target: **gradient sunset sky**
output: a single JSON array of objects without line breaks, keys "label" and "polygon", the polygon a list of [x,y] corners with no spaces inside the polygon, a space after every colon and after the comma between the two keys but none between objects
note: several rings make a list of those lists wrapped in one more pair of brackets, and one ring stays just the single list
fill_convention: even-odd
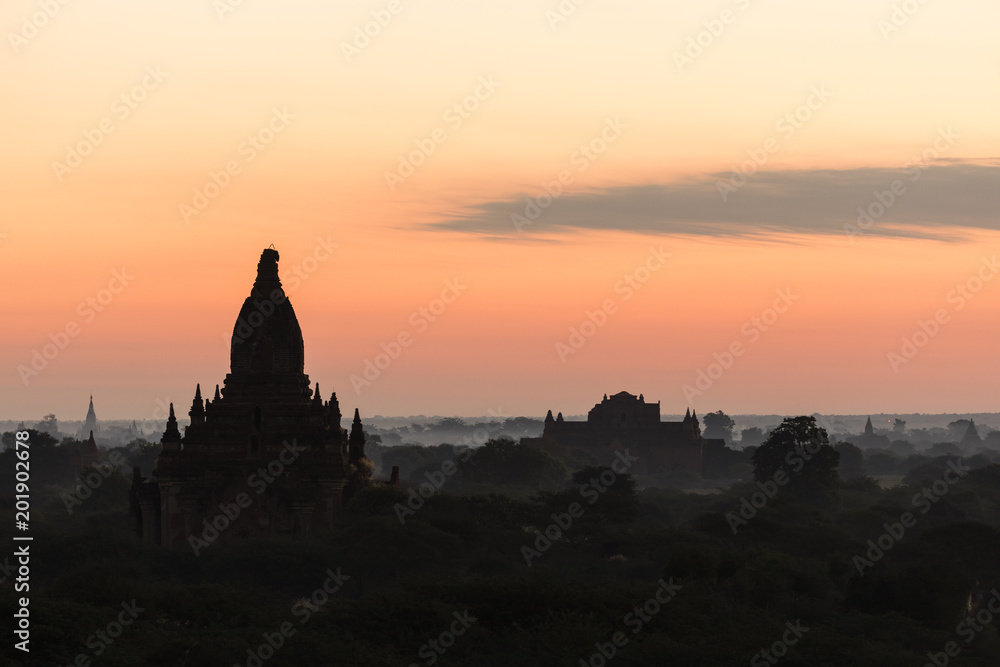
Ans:
[{"label": "gradient sunset sky", "polygon": [[[689,3],[587,0],[569,14],[554,0],[265,1],[5,0],[1,7],[0,262],[6,286],[0,419],[82,419],[91,393],[101,418],[153,418],[161,401],[174,401],[185,415],[197,382],[209,393],[228,371],[228,341],[262,249],[274,243],[305,338],[306,371],[327,395],[336,390],[346,413],[358,406],[364,415],[582,414],[605,394],[625,390],[662,402],[663,412],[822,413],[997,411],[1000,319],[1000,186],[1000,50],[995,36],[1000,4],[983,0],[951,2],[748,0]],[[369,385],[352,382],[402,332],[413,340]],[[34,375],[24,371],[69,324],[80,331]],[[113,283],[116,271],[128,282],[98,313],[85,305]],[[419,309],[433,308],[451,280],[465,287],[431,322]],[[858,208],[880,210],[876,194],[893,203],[856,234]],[[721,374],[710,366],[737,342],[743,351]],[[781,290],[796,297],[775,319],[768,314]],[[583,324],[610,300],[614,307],[600,327]],[[683,389],[711,370],[716,376],[695,395]],[[571,329],[592,333],[574,348]],[[196,192],[216,195],[199,211]],[[549,204],[545,187],[562,192]]]}]

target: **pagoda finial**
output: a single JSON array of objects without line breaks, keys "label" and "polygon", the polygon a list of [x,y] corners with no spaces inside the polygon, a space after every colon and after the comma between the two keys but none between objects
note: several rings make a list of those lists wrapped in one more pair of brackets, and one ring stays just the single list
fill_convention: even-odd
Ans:
[{"label": "pagoda finial", "polygon": [[214,398],[213,397],[213,402],[220,400],[221,396],[220,395],[220,388],[218,384],[216,384]]},{"label": "pagoda finial", "polygon": [[171,401],[169,411],[169,416],[167,422],[165,431],[162,438],[163,442],[180,442],[181,438],[175,414],[173,403]]},{"label": "pagoda finial", "polygon": [[328,413],[327,420],[330,427],[337,429],[340,433],[342,415],[336,393],[333,392],[327,406]]},{"label": "pagoda finial", "polygon": [[363,427],[358,409],[356,407],[352,427],[348,441],[349,460],[356,461],[365,458],[365,448],[366,439],[363,431]]},{"label": "pagoda finial", "polygon": [[203,399],[200,390],[200,382],[196,387],[196,391],[189,414],[191,420],[191,424],[194,425],[203,423],[205,418],[205,408]]}]

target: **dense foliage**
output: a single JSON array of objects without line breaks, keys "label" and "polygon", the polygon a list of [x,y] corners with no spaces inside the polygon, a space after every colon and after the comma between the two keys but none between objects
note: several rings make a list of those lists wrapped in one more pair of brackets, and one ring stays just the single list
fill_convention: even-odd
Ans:
[{"label": "dense foliage", "polygon": [[[442,469],[431,459],[413,467],[416,477],[399,488],[372,486],[353,497],[336,532],[311,539],[221,540],[202,550],[150,548],[127,533],[126,479],[115,473],[70,515],[56,485],[39,490],[33,498],[32,665],[69,665],[82,653],[96,665],[246,665],[255,651],[286,624],[293,632],[263,665],[430,665],[493,666],[585,664],[620,631],[627,640],[608,665],[746,665],[784,636],[791,622],[809,629],[781,659],[783,665],[911,667],[955,641],[962,651],[949,665],[982,667],[998,665],[1000,646],[993,620],[967,644],[958,625],[966,614],[978,612],[1000,585],[1000,465],[965,472],[952,456],[934,460],[888,491],[868,477],[840,480],[834,456],[824,456],[791,477],[824,485],[823,503],[790,482],[771,496],[760,489],[773,468],[758,467],[756,479],[710,495],[639,486],[633,477],[594,465],[568,472],[503,440],[458,466],[480,462],[471,482],[457,471],[401,521],[398,508],[409,503],[418,478]],[[786,454],[802,444],[809,422],[794,422],[758,449],[760,466],[770,465],[767,443]],[[141,612],[99,656],[88,638],[109,626],[133,600]],[[534,482],[560,484],[534,495],[503,492],[520,464],[534,471]],[[15,603],[12,577],[0,572],[0,614],[9,619]],[[671,583],[679,589],[655,614],[640,609]],[[886,550],[884,537],[908,512],[915,520]],[[18,664],[8,621],[0,627],[6,659]],[[13,503],[1,500],[0,525],[13,525]],[[450,644],[443,654],[433,651],[430,640]]]}]

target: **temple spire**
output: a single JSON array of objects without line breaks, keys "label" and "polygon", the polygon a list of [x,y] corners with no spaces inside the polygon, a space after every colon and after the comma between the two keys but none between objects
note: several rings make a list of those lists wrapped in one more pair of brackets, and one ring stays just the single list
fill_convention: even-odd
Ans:
[{"label": "temple spire", "polygon": [[981,443],[982,441],[975,425],[974,420],[970,420],[966,432],[961,441],[961,444],[966,445],[976,445]]},{"label": "temple spire", "polygon": [[96,464],[100,458],[93,431],[90,431],[89,438],[84,447],[84,450],[81,459],[81,467],[86,468]]},{"label": "temple spire", "polygon": [[866,423],[864,433],[866,435],[874,435],[874,430],[872,422],[870,416],[869,416]]},{"label": "temple spire", "polygon": [[220,388],[218,384],[216,384],[214,398],[213,397],[213,402],[219,401],[221,397],[220,394]]},{"label": "temple spire", "polygon": [[192,425],[204,423],[205,417],[205,408],[203,399],[200,390],[200,382],[196,387],[196,391],[189,414]]},{"label": "temple spire", "polygon": [[179,443],[181,439],[177,421],[175,415],[173,403],[171,401],[169,411],[169,416],[167,422],[165,431],[162,438],[163,442]]},{"label": "temple spire", "polygon": [[82,436],[86,435],[89,430],[99,432],[92,394],[90,397],[88,411],[84,422],[79,433]]},{"label": "temple spire", "polygon": [[366,439],[363,430],[363,426],[360,417],[359,410],[356,408],[348,443],[349,457],[352,461],[356,461],[365,458],[365,448]]}]

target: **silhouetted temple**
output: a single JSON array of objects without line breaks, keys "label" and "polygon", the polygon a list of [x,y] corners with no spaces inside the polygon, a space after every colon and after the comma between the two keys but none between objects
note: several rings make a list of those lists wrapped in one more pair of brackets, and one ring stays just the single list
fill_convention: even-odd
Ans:
[{"label": "silhouetted temple", "polygon": [[960,442],[961,445],[968,447],[974,447],[982,444],[982,440],[976,428],[974,421],[970,419],[970,421],[965,434]]},{"label": "silhouetted temple", "polygon": [[522,438],[523,443],[542,448],[583,449],[603,461],[613,460],[616,451],[629,450],[630,455],[638,457],[630,472],[641,475],[651,475],[680,470],[702,474],[704,449],[709,445],[724,446],[724,442],[702,438],[698,417],[689,410],[683,420],[678,422],[661,422],[660,403],[646,403],[642,394],[638,397],[624,391],[609,397],[605,395],[602,401],[589,411],[587,420],[583,422],[565,421],[561,413],[555,418],[548,411],[541,438]]},{"label": "silhouetted temple", "polygon": [[874,449],[887,448],[891,445],[888,437],[884,435],[876,433],[871,419],[869,415],[866,422],[863,433],[856,436],[852,436],[847,440],[861,449]]},{"label": "silhouetted temple", "polygon": [[100,434],[93,402],[93,396],[91,395],[87,414],[84,422],[78,432],[78,437],[82,439],[90,433],[92,438],[94,433]]},{"label": "silhouetted temple", "polygon": [[[231,346],[231,371],[211,399],[203,399],[199,384],[189,411],[191,422],[181,436],[172,404],[154,477],[144,480],[136,469],[131,490],[130,515],[134,530],[147,541],[168,545],[186,544],[191,536],[202,537],[207,523],[227,526],[218,533],[224,538],[246,535],[291,534],[305,535],[330,530],[340,513],[343,492],[350,479],[355,485],[371,470],[365,458],[365,437],[357,410],[350,436],[341,426],[342,414],[335,393],[324,402],[318,384],[313,392],[304,369],[304,340],[291,304],[285,295],[278,276],[278,251],[266,248],[260,257],[256,281],[236,320]],[[217,519],[235,506],[240,508],[236,519]]]},{"label": "silhouetted temple", "polygon": [[74,468],[77,475],[80,475],[85,469],[98,463],[100,458],[99,451],[95,440],[93,431],[90,431],[88,440],[77,445],[72,451],[72,456]]}]

